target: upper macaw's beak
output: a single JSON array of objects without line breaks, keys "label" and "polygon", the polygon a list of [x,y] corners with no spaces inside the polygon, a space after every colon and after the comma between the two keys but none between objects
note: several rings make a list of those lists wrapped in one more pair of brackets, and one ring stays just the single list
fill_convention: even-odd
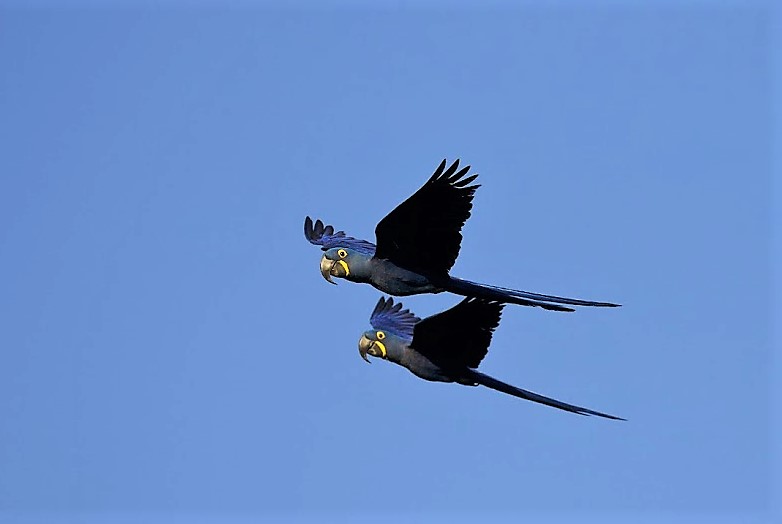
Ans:
[{"label": "upper macaw's beak", "polygon": [[331,277],[345,278],[350,274],[349,265],[343,260],[330,260],[324,255],[321,260],[320,265],[321,275],[329,282],[336,285],[336,282],[333,281]]},{"label": "upper macaw's beak", "polygon": [[324,254],[320,262],[320,270],[323,277],[330,283],[336,285],[336,282],[333,281],[331,277],[332,271],[336,263],[336,261],[329,260]]},{"label": "upper macaw's beak", "polygon": [[385,344],[377,340],[371,340],[363,334],[359,342],[359,352],[361,356],[366,362],[371,363],[366,354],[376,357],[387,359],[387,352]]},{"label": "upper macaw's beak", "polygon": [[361,358],[365,360],[367,363],[371,363],[367,357],[367,353],[369,349],[373,346],[374,342],[365,336],[363,334],[359,341],[359,351]]}]

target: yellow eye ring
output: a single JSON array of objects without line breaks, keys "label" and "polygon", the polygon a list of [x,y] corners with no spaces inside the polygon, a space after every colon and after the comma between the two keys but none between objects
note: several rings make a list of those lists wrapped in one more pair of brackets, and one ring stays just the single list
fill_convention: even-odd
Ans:
[{"label": "yellow eye ring", "polygon": [[384,332],[380,331],[379,330],[376,334],[378,340],[383,340],[386,336]]},{"label": "yellow eye ring", "polygon": [[337,253],[340,258],[344,258],[347,256],[347,252],[343,249],[339,249]]}]

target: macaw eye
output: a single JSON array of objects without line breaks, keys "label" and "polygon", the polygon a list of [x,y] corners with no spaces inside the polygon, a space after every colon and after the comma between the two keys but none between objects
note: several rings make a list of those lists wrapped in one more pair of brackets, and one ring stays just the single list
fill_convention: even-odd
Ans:
[{"label": "macaw eye", "polygon": [[344,258],[347,256],[347,252],[343,249],[339,249],[337,253],[340,258]]},{"label": "macaw eye", "polygon": [[379,330],[376,334],[378,340],[383,340],[386,336],[384,332],[380,331]]}]

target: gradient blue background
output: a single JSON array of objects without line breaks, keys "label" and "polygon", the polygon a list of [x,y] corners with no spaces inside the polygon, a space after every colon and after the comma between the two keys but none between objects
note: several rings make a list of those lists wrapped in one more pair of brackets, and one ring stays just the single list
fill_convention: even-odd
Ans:
[{"label": "gradient blue background", "polygon": [[[779,511],[772,395],[779,389],[774,363],[772,251],[775,85],[773,12],[762,3],[663,6],[593,3],[577,9],[558,5],[358,8],[349,4],[331,8],[113,9],[0,9],[0,522],[364,521],[369,518],[458,522],[479,519],[540,522],[765,522]],[[302,238],[303,216],[320,217],[353,235],[373,239],[374,224],[423,183],[440,160],[459,156],[482,176],[454,275],[539,292],[622,302],[624,308],[561,314],[508,306],[482,370],[528,389],[629,418],[623,423],[572,415],[477,388],[427,383],[388,363],[363,364],[355,346],[380,292],[358,285],[328,286],[318,273],[319,251]],[[456,296],[407,297],[404,303],[422,317],[452,306]]]}]

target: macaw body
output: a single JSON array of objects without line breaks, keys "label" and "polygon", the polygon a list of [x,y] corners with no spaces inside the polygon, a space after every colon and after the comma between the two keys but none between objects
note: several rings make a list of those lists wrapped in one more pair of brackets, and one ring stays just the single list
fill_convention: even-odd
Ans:
[{"label": "macaw body", "polygon": [[333,277],[359,283],[368,283],[384,293],[397,296],[444,292],[558,311],[573,311],[572,306],[614,307],[619,304],[583,300],[529,292],[476,283],[451,276],[449,272],[458,257],[462,238],[461,229],[470,215],[474,194],[479,185],[470,185],[478,175],[466,176],[471,166],[458,170],[458,158],[449,168],[444,159],[432,176],[422,187],[379,222],[375,230],[377,244],[347,236],[343,231],[335,231],[333,226],[305,217],[304,235],[311,244],[320,245],[324,253],[320,263],[321,274],[328,281],[334,284]]},{"label": "macaw body", "polygon": [[454,307],[450,309],[422,320],[408,310],[402,310],[402,303],[394,304],[393,299],[380,298],[370,318],[371,330],[364,332],[359,341],[359,352],[362,358],[368,362],[367,355],[387,360],[406,368],[415,375],[425,380],[439,382],[453,382],[464,385],[475,386],[481,385],[510,395],[581,415],[592,415],[617,420],[624,420],[619,417],[566,403],[516,387],[479,372],[477,368],[488,351],[493,332],[499,324],[503,303],[483,299],[467,298]]},{"label": "macaw body", "polygon": [[[373,257],[366,261],[366,266],[357,263],[357,271],[352,275],[346,278],[354,282],[367,283],[384,292],[396,296],[405,296],[430,293],[439,293],[445,290],[435,285],[429,277],[398,266],[389,260]],[[365,267],[369,271],[364,271]]]}]

